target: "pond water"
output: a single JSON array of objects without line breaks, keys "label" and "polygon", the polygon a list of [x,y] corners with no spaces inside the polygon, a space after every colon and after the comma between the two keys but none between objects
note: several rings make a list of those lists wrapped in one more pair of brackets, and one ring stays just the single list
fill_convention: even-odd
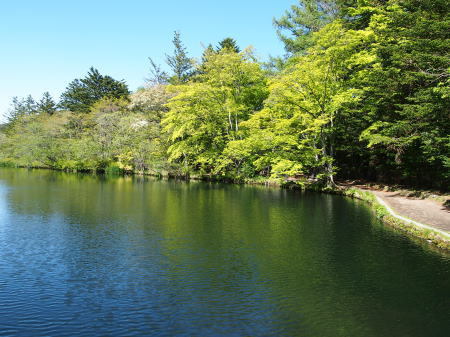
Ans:
[{"label": "pond water", "polygon": [[259,187],[189,182],[161,181],[139,177],[107,177],[56,172],[44,170],[0,169],[0,336],[334,336],[448,336],[450,329],[450,260],[383,226],[364,203],[337,196]]}]

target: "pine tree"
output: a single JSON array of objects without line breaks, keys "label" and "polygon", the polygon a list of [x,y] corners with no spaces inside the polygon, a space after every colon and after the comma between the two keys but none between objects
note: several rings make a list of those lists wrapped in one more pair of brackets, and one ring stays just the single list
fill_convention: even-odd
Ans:
[{"label": "pine tree", "polygon": [[[299,5],[292,5],[290,10],[285,12],[282,17],[273,21],[274,25],[277,29],[277,34],[284,44],[287,52],[292,54],[297,53],[304,53],[307,48],[311,47],[313,43],[312,38],[312,33],[318,31],[327,24],[338,18],[343,17],[348,6],[355,1],[347,0],[299,0]],[[287,31],[287,34],[283,33]]]},{"label": "pine tree", "polygon": [[212,44],[209,44],[207,48],[204,51],[202,55],[202,63],[205,63],[210,55],[212,55],[216,53],[216,52],[213,47]]},{"label": "pine tree", "polygon": [[180,33],[175,30],[173,39],[174,51],[173,55],[166,55],[166,61],[172,70],[174,75],[170,78],[169,82],[173,84],[186,83],[193,74],[193,60],[188,57],[186,49],[181,40]]},{"label": "pine tree", "polygon": [[130,93],[127,86],[124,81],[118,81],[107,75],[101,75],[97,69],[91,67],[86,77],[82,79],[76,79],[70,83],[65,92],[61,96],[60,106],[64,109],[76,112],[88,112],[94,103],[105,97],[110,98],[126,98]]},{"label": "pine tree", "polygon": [[239,53],[240,51],[240,49],[235,39],[228,37],[219,42],[219,44],[216,49],[218,51],[226,50],[229,51]]},{"label": "pine tree", "polygon": [[30,95],[28,95],[26,99],[24,101],[24,106],[27,114],[32,114],[37,112],[37,104],[33,97]]},{"label": "pine tree", "polygon": [[12,100],[11,104],[11,108],[9,109],[8,122],[8,123],[12,123],[20,117],[26,114],[26,110],[23,98],[22,100],[17,97],[13,97]]},{"label": "pine tree", "polygon": [[151,78],[147,79],[147,81],[152,85],[163,85],[168,83],[168,77],[169,77],[167,73],[161,69],[161,66],[155,63],[151,57],[149,57]]},{"label": "pine tree", "polygon": [[37,105],[37,111],[40,113],[48,114],[49,115],[53,115],[56,111],[56,104],[53,99],[49,92],[45,92]]}]

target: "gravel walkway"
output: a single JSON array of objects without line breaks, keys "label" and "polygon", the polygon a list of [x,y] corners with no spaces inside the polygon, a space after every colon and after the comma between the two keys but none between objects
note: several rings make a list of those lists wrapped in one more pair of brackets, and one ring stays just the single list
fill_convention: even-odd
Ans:
[{"label": "gravel walkway", "polygon": [[384,201],[395,213],[402,216],[418,222],[450,233],[450,211],[441,204],[432,200],[412,198],[402,196],[397,192],[391,192],[371,190],[374,194]]}]

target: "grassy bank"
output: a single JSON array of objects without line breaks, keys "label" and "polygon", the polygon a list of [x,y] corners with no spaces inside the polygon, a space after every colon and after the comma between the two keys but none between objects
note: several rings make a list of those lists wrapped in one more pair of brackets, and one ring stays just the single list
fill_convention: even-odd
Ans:
[{"label": "grassy bank", "polygon": [[341,195],[365,201],[370,204],[376,215],[385,224],[391,227],[395,230],[404,233],[414,239],[419,239],[423,242],[425,242],[445,252],[450,252],[450,235],[444,235],[437,230],[421,227],[411,222],[400,219],[391,214],[387,208],[379,202],[376,196],[371,192],[352,187],[347,188],[341,187],[331,189],[325,189],[323,192]]},{"label": "grassy bank", "polygon": [[[254,184],[261,184],[271,186],[278,186],[282,188],[299,189],[310,191],[340,195],[364,201],[369,204],[375,213],[377,218],[394,230],[408,236],[412,240],[421,245],[426,244],[428,248],[439,251],[441,253],[450,254],[450,234],[443,234],[440,230],[426,227],[432,227],[422,223],[423,227],[414,223],[414,220],[406,221],[397,217],[389,211],[385,205],[381,204],[375,195],[370,191],[361,189],[356,187],[344,186],[327,187],[322,184],[318,183],[291,181],[288,182],[280,180],[257,179],[248,181],[245,183]],[[412,191],[405,188],[390,186],[389,190],[399,191],[399,195],[406,197],[418,197],[423,199],[428,198],[443,204],[445,206],[449,203],[448,199],[442,196],[429,191]]]}]

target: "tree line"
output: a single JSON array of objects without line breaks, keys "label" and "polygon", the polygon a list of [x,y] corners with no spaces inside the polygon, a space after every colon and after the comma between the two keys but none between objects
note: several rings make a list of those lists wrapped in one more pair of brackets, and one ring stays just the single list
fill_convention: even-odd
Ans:
[{"label": "tree line", "polygon": [[165,57],[171,73],[166,72],[150,58],[151,77],[145,87],[131,93],[126,84],[91,68],[85,77],[71,81],[57,104],[47,92],[37,103],[32,97],[13,99],[9,121],[0,128],[0,160],[4,165],[86,171],[133,172],[183,177],[194,176],[235,181],[288,180],[301,184],[315,183],[330,186],[338,179],[359,179],[446,190],[450,185],[450,131],[449,48],[450,22],[447,0],[301,0],[273,22],[286,50],[286,55],[260,63],[251,48],[241,49],[233,38],[225,38],[217,46],[207,45],[199,61],[189,56],[178,31],[173,39],[174,51]]}]

